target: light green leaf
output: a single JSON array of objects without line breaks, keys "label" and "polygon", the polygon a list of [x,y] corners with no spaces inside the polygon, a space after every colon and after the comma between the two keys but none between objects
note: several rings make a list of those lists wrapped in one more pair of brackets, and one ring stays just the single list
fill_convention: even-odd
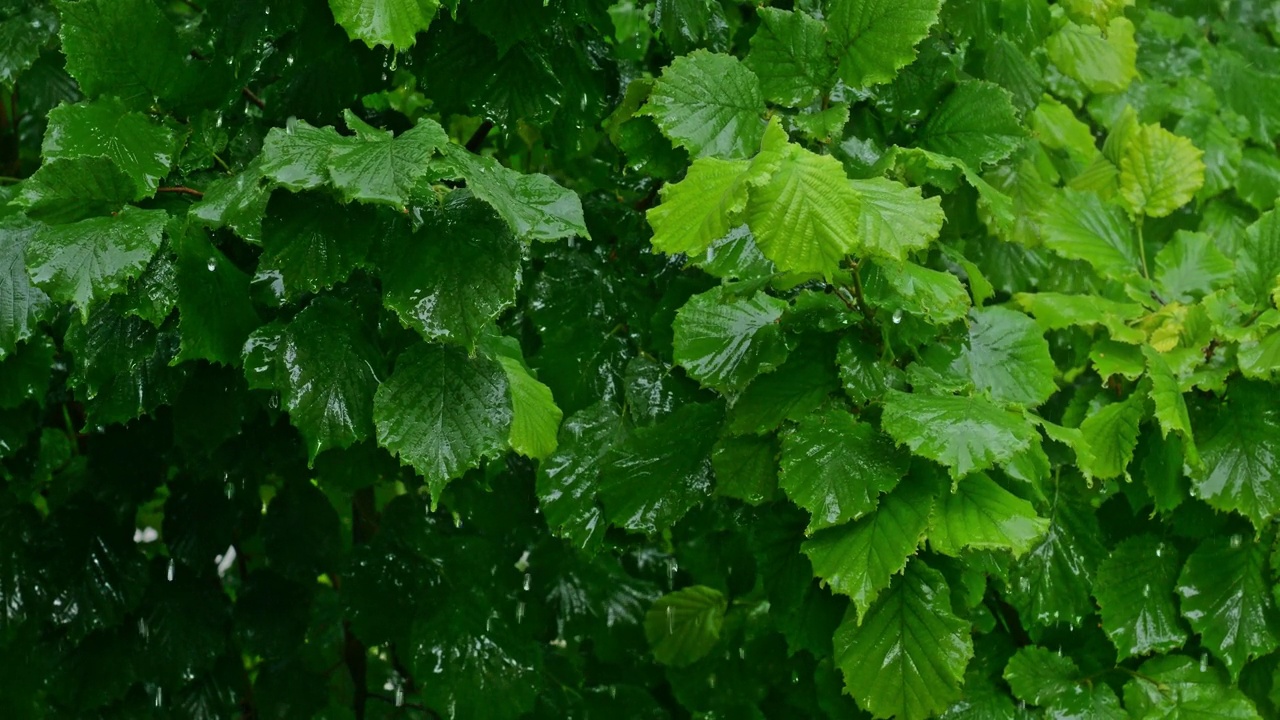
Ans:
[{"label": "light green leaf", "polygon": [[429,170],[428,161],[436,151],[448,144],[448,136],[438,124],[429,119],[423,119],[413,128],[393,139],[391,132],[372,128],[348,110],[345,114],[346,122],[361,142],[337,146],[330,157],[329,174],[333,184],[341,193],[345,201],[358,200],[364,202],[384,204],[400,209],[406,205],[415,185]]},{"label": "light green leaf", "polygon": [[1147,364],[1143,354],[1144,347],[1122,343],[1109,339],[1095,342],[1090,348],[1089,357],[1094,366],[1095,371],[1104,382],[1114,375],[1120,375],[1133,381],[1145,373]]},{"label": "light green leaf", "polygon": [[962,549],[971,548],[978,550],[1009,549],[1016,558],[1027,551],[1046,533],[1049,521],[1039,517],[1031,504],[1006,490],[984,473],[975,473],[962,478],[953,492],[943,493],[935,504],[930,522],[929,541],[934,550],[948,555],[959,556]]},{"label": "light green leaf", "polygon": [[1264,380],[1270,379],[1280,368],[1280,329],[1263,336],[1260,340],[1241,342],[1237,354],[1237,361],[1242,375],[1246,378]]},{"label": "light green leaf", "polygon": [[423,227],[412,234],[403,225],[386,238],[380,262],[384,300],[406,326],[414,328],[426,339],[456,343],[468,349],[473,348],[482,329],[514,302],[521,275],[521,251],[519,243],[492,209],[463,192],[454,191],[441,207],[430,207],[423,210]]},{"label": "light green leaf", "polygon": [[826,582],[833,591],[850,597],[857,617],[863,618],[884,589],[889,587],[892,577],[903,570],[923,539],[935,497],[926,482],[911,478],[883,497],[875,511],[853,522],[816,533],[802,545],[802,550],[812,563],[814,575]]},{"label": "light green leaf", "polygon": [[1082,26],[1069,21],[1046,41],[1049,59],[1067,76],[1082,83],[1091,93],[1118,93],[1124,91],[1137,75],[1136,63],[1137,51],[1134,25],[1126,17],[1116,17],[1110,21],[1104,31],[1093,25]]},{"label": "light green leaf", "polygon": [[48,295],[32,284],[28,275],[25,255],[27,246],[40,226],[19,216],[0,220],[0,361],[16,348],[18,344],[32,336],[37,324],[44,316],[50,305]]},{"label": "light green leaf", "polygon": [[847,691],[876,718],[896,718],[900,720],[923,720],[939,713],[959,697],[965,668],[974,654],[969,623],[955,616],[951,610],[950,591],[943,576],[917,559],[908,565],[903,575],[896,580],[858,624],[851,608],[834,637],[836,663],[843,672]]},{"label": "light green leaf", "polygon": [[545,175],[535,173],[523,174],[507,168],[492,158],[473,155],[455,144],[444,145],[444,153],[466,179],[468,187],[475,196],[488,203],[503,217],[516,235],[527,240],[552,240],[576,237],[590,238],[584,219],[581,202],[575,193],[559,185]]},{"label": "light green leaf", "polygon": [[52,299],[76,304],[83,321],[87,319],[90,305],[127,289],[128,281],[139,276],[159,247],[168,215],[163,211],[127,207],[112,217],[97,217],[66,225],[42,226],[28,241],[25,252],[27,268],[33,283],[49,294]]},{"label": "light green leaf", "polygon": [[1104,277],[1122,280],[1136,274],[1141,266],[1131,225],[1120,208],[1106,203],[1096,194],[1065,189],[1054,198],[1042,217],[1042,227],[1045,246],[1065,257],[1088,262]]},{"label": "light green leaf", "polygon": [[860,198],[859,224],[861,245],[868,253],[899,260],[906,260],[909,253],[923,249],[938,236],[945,219],[940,196],[922,198],[921,189],[882,178],[848,181]]},{"label": "light green leaf", "polygon": [[951,92],[942,103],[929,117],[920,133],[920,144],[931,151],[958,158],[975,169],[980,169],[982,165],[997,162],[1007,157],[1020,147],[1027,134],[1012,103],[1011,94],[996,84],[984,81],[961,81]]},{"label": "light green leaf", "polygon": [[759,292],[747,297],[737,297],[730,286],[721,286],[692,297],[678,312],[673,324],[674,360],[704,386],[730,394],[741,392],[757,376],[774,370],[785,361],[790,349],[778,321],[789,306],[786,302]]},{"label": "light green leaf", "polygon": [[448,346],[424,343],[413,346],[400,355],[391,374],[379,387],[374,397],[374,418],[378,442],[423,476],[436,504],[448,482],[480,464],[482,459],[499,457],[508,444],[512,412],[505,372],[497,361],[482,356],[470,357],[462,350]]},{"label": "light green leaf", "polygon": [[1174,601],[1180,559],[1177,549],[1170,543],[1150,535],[1138,535],[1123,541],[1098,567],[1094,593],[1101,611],[1102,626],[1123,659],[1155,652],[1165,652],[1179,648],[1186,642],[1188,635],[1178,616]]},{"label": "light green leaf", "polygon": [[1197,148],[1186,138],[1175,135],[1157,124],[1141,126],[1126,143],[1120,165],[1120,194],[1132,214],[1163,218],[1191,200],[1204,184],[1203,151]]},{"label": "light green leaf", "polygon": [[1104,683],[1091,682],[1084,677],[1072,659],[1038,646],[1027,646],[1019,649],[1006,665],[1003,676],[1020,701],[1048,708],[1048,717],[1061,718],[1090,718],[1096,720],[1127,720],[1128,716],[1121,710],[1114,691]]},{"label": "light green leaf", "polygon": [[625,435],[622,419],[615,408],[609,402],[602,402],[569,416],[560,427],[557,450],[539,464],[536,488],[539,502],[549,528],[556,534],[567,539],[579,548],[584,549],[599,543],[607,526],[597,499],[600,471],[613,447],[622,441]]},{"label": "light green leaf", "polygon": [[1095,411],[1081,423],[1080,428],[1084,440],[1091,450],[1088,458],[1080,458],[1079,467],[1087,476],[1106,480],[1123,475],[1129,479],[1127,467],[1132,459],[1137,440],[1140,423],[1146,415],[1146,393],[1139,388],[1123,401],[1111,403]]},{"label": "light green leaf", "polygon": [[747,204],[748,187],[745,181],[749,163],[744,160],[728,161],[710,157],[695,159],[681,182],[665,184],[660,190],[661,203],[647,212],[646,216],[654,232],[651,242],[656,249],[669,254],[684,253],[695,255],[702,253],[715,241],[725,236],[736,224]]},{"label": "light green leaf", "polygon": [[699,50],[676,58],[654,84],[648,103],[638,114],[653,116],[661,130],[676,146],[685,147],[693,157],[711,156],[729,159],[739,159],[751,156],[760,145],[765,126],[762,116],[765,109],[759,78],[735,57]]},{"label": "light green leaf", "polygon": [[708,655],[718,642],[728,602],[721,592],[709,587],[696,585],[665,595],[655,602],[645,616],[645,633],[656,659],[662,664],[677,667],[685,667]]},{"label": "light green leaf", "polygon": [[407,50],[414,45],[417,33],[426,31],[439,8],[439,0],[328,0],[336,22],[344,28],[351,40],[360,40],[371,48],[381,45],[399,51]]},{"label": "light green leaf", "polygon": [[1237,250],[1235,281],[1235,288],[1241,299],[1261,309],[1272,305],[1272,295],[1280,284],[1280,211],[1273,210],[1264,214],[1255,222],[1247,228]]},{"label": "light green leaf", "polygon": [[1252,701],[1239,689],[1224,681],[1218,668],[1208,666],[1184,655],[1157,656],[1145,662],[1124,686],[1125,705],[1135,717],[1165,720],[1263,720]]},{"label": "light green leaf", "polygon": [[905,393],[890,389],[885,396],[882,423],[885,431],[899,443],[909,446],[914,453],[938,462],[948,468],[953,479],[1009,461],[1028,448],[1038,434],[1022,414],[1005,410],[980,397],[945,397]]},{"label": "light green leaf", "polygon": [[1184,441],[1188,461],[1193,465],[1199,465],[1199,455],[1194,441],[1188,409],[1178,381],[1164,356],[1149,346],[1143,346],[1142,350],[1147,362],[1147,371],[1152,383],[1150,395],[1154,405],[1154,415],[1160,425],[1162,435],[1167,437],[1170,432],[1178,432]]},{"label": "light green leaf", "polygon": [[714,405],[690,403],[650,427],[636,428],[626,440],[614,448],[602,472],[600,492],[609,521],[630,531],[653,534],[668,528],[711,494],[712,478],[710,455],[722,417],[721,410]]},{"label": "light green leaf", "polygon": [[1155,257],[1156,270],[1154,274],[1163,298],[1167,301],[1190,303],[1214,290],[1231,277],[1236,266],[1221,251],[1210,236],[1204,233],[1194,233],[1179,230]]},{"label": "light green leaf", "polygon": [[790,107],[801,107],[809,104],[832,84],[834,74],[827,53],[827,29],[825,24],[804,12],[763,7],[756,11],[761,23],[751,38],[746,64],[759,78],[764,97],[769,100]]},{"label": "light green leaf", "polygon": [[1054,379],[1056,366],[1049,352],[1049,346],[1035,322],[1025,315],[1002,307],[972,309],[968,343],[952,365],[952,370],[971,379],[975,388],[999,403],[1008,403],[1034,407],[1046,401],[1057,389]]},{"label": "light green leaf", "polygon": [[1267,575],[1267,551],[1263,544],[1236,536],[1212,537],[1203,541],[1187,560],[1177,582],[1177,591],[1181,598],[1181,611],[1203,642],[1225,665],[1233,682],[1238,680],[1242,669],[1250,659],[1263,656],[1280,647],[1280,628]]},{"label": "light green leaf", "polygon": [[177,258],[176,265],[177,303],[180,319],[181,350],[175,362],[201,359],[230,366],[240,365],[243,345],[251,332],[262,323],[250,298],[250,277],[212,244],[203,228],[193,225],[184,228],[172,238]]},{"label": "light green leaf", "polygon": [[501,363],[509,385],[513,416],[509,440],[512,450],[532,459],[544,459],[553,453],[557,446],[557,434],[563,414],[555,402],[549,388],[537,380],[525,363],[519,344],[514,338],[499,336],[485,341],[485,348]]},{"label": "light green leaf", "polygon": [[277,322],[258,328],[244,345],[244,368],[250,387],[281,392],[281,405],[304,439],[309,461],[314,461],[318,454],[330,448],[345,448],[374,436],[373,411],[375,394],[383,364],[373,332],[359,315],[334,297],[321,297],[310,303],[287,324]]},{"label": "light green leaf", "polygon": [[168,175],[178,149],[178,139],[176,133],[143,114],[129,111],[121,104],[111,99],[60,106],[49,112],[49,124],[43,140],[42,154],[47,159],[106,156],[130,177],[136,189],[133,200],[154,195],[161,179]]},{"label": "light green leaf", "polygon": [[912,62],[916,56],[915,46],[928,35],[930,29],[938,20],[942,0],[832,0],[827,7],[828,26],[833,49],[839,60],[839,76],[852,89],[890,82],[901,68]]},{"label": "light green leaf", "polygon": [[1007,596],[1025,622],[1040,625],[1077,625],[1095,609],[1091,598],[1097,565],[1107,553],[1100,540],[1102,533],[1093,510],[1084,501],[1067,497],[1068,489],[1059,487],[1053,492],[1049,518],[1050,525],[1043,539],[1016,563],[1009,573]]},{"label": "light green leaf", "polygon": [[1038,325],[1047,330],[1074,326],[1091,327],[1100,325],[1107,329],[1114,340],[1131,344],[1140,344],[1146,342],[1146,332],[1130,325],[1146,315],[1145,309],[1137,303],[1123,303],[1092,295],[1069,295],[1058,293],[1021,293],[1014,296],[1014,301],[1037,318]]},{"label": "light green leaf", "polygon": [[1225,399],[1213,411],[1204,428],[1199,430],[1199,447],[1203,465],[1192,472],[1194,493],[1210,505],[1222,511],[1236,511],[1247,517],[1261,530],[1280,512],[1280,466],[1275,462],[1280,456],[1280,409],[1274,400],[1274,386],[1256,381],[1234,380],[1228,385]]},{"label": "light green leaf", "polygon": [[272,128],[267,133],[260,156],[261,173],[286,188],[295,191],[320,187],[329,181],[329,164],[331,157],[348,151],[359,142],[356,138],[339,135],[333,126],[316,128],[302,120],[292,120],[284,129]]},{"label": "light green leaf", "polygon": [[347,280],[353,271],[364,264],[374,243],[387,229],[371,207],[356,205],[343,206],[330,197],[317,193],[283,193],[275,193],[268,205],[268,211],[263,223],[263,252],[259,259],[259,270],[278,271],[287,297],[295,298],[308,293],[315,293]]},{"label": "light green leaf", "polygon": [[897,262],[882,260],[873,265],[876,271],[862,276],[867,299],[884,310],[890,311],[901,320],[901,313],[909,313],[936,325],[945,325],[963,318],[970,308],[969,294],[956,276],[948,272],[937,271],[909,262]]},{"label": "light green leaf", "polygon": [[840,407],[812,413],[801,420],[795,429],[782,435],[779,485],[793,502],[811,513],[810,531],[841,524],[861,517],[875,508],[881,494],[890,491],[907,472],[910,458],[870,424],[858,420]]}]

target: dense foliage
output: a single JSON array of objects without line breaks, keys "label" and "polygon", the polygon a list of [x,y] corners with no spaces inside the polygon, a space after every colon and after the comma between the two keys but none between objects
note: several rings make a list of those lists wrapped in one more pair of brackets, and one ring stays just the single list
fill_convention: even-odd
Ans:
[{"label": "dense foliage", "polygon": [[776,6],[709,0],[0,0],[0,571],[0,716],[7,718],[967,718],[1280,718],[1280,399],[1280,46],[1275,3],[1223,0],[801,0]]}]

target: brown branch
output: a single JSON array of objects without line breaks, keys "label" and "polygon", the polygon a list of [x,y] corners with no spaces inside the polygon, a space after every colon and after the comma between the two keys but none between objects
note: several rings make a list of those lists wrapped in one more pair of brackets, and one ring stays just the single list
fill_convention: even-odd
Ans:
[{"label": "brown branch", "polygon": [[242,88],[242,95],[248,100],[262,110],[266,111],[266,105],[264,101],[246,86]]},{"label": "brown branch", "polygon": [[156,192],[167,193],[175,193],[191,195],[197,198],[203,198],[204,194],[203,192],[184,186],[173,186],[171,187],[159,187]]}]

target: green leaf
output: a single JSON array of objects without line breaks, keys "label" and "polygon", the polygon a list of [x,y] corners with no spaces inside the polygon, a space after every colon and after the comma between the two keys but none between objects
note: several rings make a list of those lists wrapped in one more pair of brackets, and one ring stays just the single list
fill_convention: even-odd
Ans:
[{"label": "green leaf", "polygon": [[1157,124],[1141,126],[1125,145],[1120,165],[1120,194],[1131,214],[1163,218],[1191,200],[1204,184],[1205,166],[1202,159],[1204,154],[1186,138],[1175,135]]},{"label": "green leaf", "polygon": [[[77,80],[82,91],[89,97],[108,94],[120,97],[130,108],[143,109],[151,105],[154,97],[169,98],[182,86],[189,48],[184,47],[177,31],[156,5],[148,0],[61,0],[56,3],[61,21],[60,36],[68,73]],[[145,43],[136,42],[138,38],[147,38]]]},{"label": "green leaf", "polygon": [[706,656],[719,641],[728,601],[720,591],[698,584],[663,596],[654,603],[645,616],[645,632],[655,658],[662,664],[677,667],[685,667]]},{"label": "green leaf", "polygon": [[553,240],[578,236],[589,239],[589,233],[584,221],[581,203],[577,195],[561,186],[545,175],[535,173],[523,174],[507,168],[491,158],[474,155],[455,145],[444,145],[445,156],[457,167],[473,194],[491,205],[506,221],[516,235],[527,240]]},{"label": "green leaf", "polygon": [[830,276],[837,270],[842,259],[856,250],[860,229],[858,223],[859,197],[848,181],[841,163],[830,156],[818,155],[795,145],[788,145],[782,156],[779,168],[767,183],[752,192],[747,208],[747,221],[762,253],[781,270]]},{"label": "green leaf", "polygon": [[259,259],[259,270],[278,271],[287,297],[296,297],[330,288],[348,278],[355,269],[364,265],[380,230],[384,231],[373,209],[362,206],[343,206],[320,194],[275,193],[268,205],[266,217],[263,222],[263,252]]},{"label": "green leaf", "polygon": [[557,444],[557,434],[563,415],[547,386],[537,380],[525,363],[517,341],[513,338],[504,337],[490,345],[493,354],[501,364],[506,375],[510,391],[512,410],[512,421],[509,442],[512,449],[521,454],[532,459],[545,459],[555,451]]},{"label": "green leaf", "polygon": [[1056,196],[1041,218],[1045,246],[1067,258],[1086,261],[1105,277],[1123,280],[1136,274],[1141,266],[1131,226],[1120,209],[1114,205],[1104,203],[1096,194],[1066,189]]},{"label": "green leaf", "polygon": [[923,720],[939,713],[960,696],[964,671],[974,653],[969,624],[952,614],[950,591],[942,574],[930,568],[923,561],[917,560],[908,565],[904,573],[878,600],[858,624],[851,610],[836,632],[834,660],[843,672],[847,691],[876,718],[897,718],[901,720]]},{"label": "green leaf", "polygon": [[407,50],[414,45],[418,33],[427,31],[439,8],[439,0],[328,0],[335,20],[346,31],[351,40],[360,40],[371,48],[381,45],[399,51]]},{"label": "green leaf", "polygon": [[473,348],[483,328],[514,302],[521,271],[521,247],[501,220],[487,205],[461,191],[449,196],[442,207],[424,209],[422,228],[412,234],[402,227],[389,235],[380,254],[380,262],[384,300],[406,326],[414,328],[425,338],[459,344],[468,349]]},{"label": "green leaf", "polygon": [[1174,601],[1180,559],[1176,548],[1168,542],[1149,535],[1140,535],[1129,538],[1116,547],[1098,567],[1094,590],[1101,612],[1102,626],[1123,658],[1145,655],[1152,652],[1165,652],[1179,648],[1186,642],[1188,634],[1179,619]]},{"label": "green leaf", "polygon": [[20,194],[12,203],[27,210],[27,216],[52,223],[65,223],[115,212],[136,195],[136,188],[130,178],[107,157],[86,157],[71,159],[56,159],[46,162],[30,177],[22,183]]},{"label": "green leaf", "polygon": [[1056,368],[1043,335],[1034,322],[1025,315],[1002,307],[974,308],[970,315],[971,321],[968,341],[961,354],[952,364],[953,370],[971,379],[975,388],[999,403],[1034,407],[1046,401],[1057,389],[1054,379]]},{"label": "green leaf", "polygon": [[304,439],[309,461],[313,462],[318,454],[330,448],[345,448],[373,436],[374,395],[383,363],[371,332],[359,315],[334,298],[324,297],[313,301],[287,324],[276,322],[256,330],[244,345],[244,366],[250,387],[281,392],[282,405]]},{"label": "green leaf", "polygon": [[1271,152],[1250,146],[1243,149],[1238,176],[1234,185],[1240,198],[1260,211],[1267,211],[1273,208],[1280,197],[1280,159]]},{"label": "green leaf", "polygon": [[417,344],[400,355],[391,374],[379,387],[375,395],[373,413],[378,442],[423,476],[436,504],[449,481],[478,466],[484,457],[498,458],[507,446],[512,416],[512,407],[505,373],[499,362],[482,356],[469,357],[460,349],[436,344]]},{"label": "green leaf", "polygon": [[1221,100],[1224,106],[1244,119],[1248,128],[1248,137],[1258,143],[1269,146],[1276,135],[1280,133],[1280,98],[1277,98],[1276,88],[1280,86],[1280,76],[1235,52],[1219,52],[1211,66],[1212,82],[1215,93]]},{"label": "green leaf", "polygon": [[875,263],[875,272],[864,275],[863,282],[867,299],[883,310],[892,310],[900,323],[904,313],[917,316],[934,325],[946,325],[964,317],[970,306],[969,295],[957,277],[951,273],[932,270],[910,262],[895,262],[886,260]]},{"label": "green leaf", "polygon": [[1280,212],[1272,211],[1264,214],[1245,230],[1243,241],[1239,245],[1236,261],[1235,288],[1242,300],[1257,307],[1268,307],[1271,303],[1271,296],[1275,292],[1280,274]]},{"label": "green leaf", "polygon": [[894,367],[881,365],[878,350],[874,345],[852,335],[847,335],[841,338],[837,353],[839,377],[845,392],[855,403],[861,404],[880,398],[887,389],[893,386],[893,379],[901,373]]},{"label": "green leaf", "polygon": [[174,238],[176,255],[177,302],[180,316],[181,348],[177,362],[201,359],[234,367],[240,363],[243,346],[250,333],[262,323],[250,299],[250,278],[219,250],[212,245],[203,229],[189,226]]},{"label": "green leaf", "polygon": [[1046,330],[1056,330],[1074,326],[1089,327],[1100,325],[1107,329],[1114,340],[1132,344],[1141,344],[1146,342],[1146,332],[1130,326],[1147,313],[1141,305],[1134,303],[1123,303],[1092,295],[1068,295],[1057,293],[1021,293],[1014,296],[1014,300],[1022,307],[1036,317],[1039,324]]},{"label": "green leaf", "polygon": [[1267,549],[1261,544],[1234,535],[1229,537],[1214,537],[1204,540],[1188,558],[1177,581],[1177,591],[1181,598],[1181,611],[1203,642],[1225,665],[1233,681],[1238,680],[1242,669],[1250,659],[1268,654],[1280,646],[1277,634],[1280,629],[1267,575]]},{"label": "green leaf", "polygon": [[1240,344],[1237,355],[1238,364],[1242,375],[1247,378],[1254,379],[1268,379],[1272,377],[1277,369],[1280,369],[1280,331],[1273,331],[1258,341],[1245,341]]},{"label": "green leaf", "polygon": [[1193,493],[1215,508],[1225,511],[1236,511],[1247,517],[1260,529],[1266,527],[1270,519],[1280,513],[1280,469],[1274,461],[1280,454],[1280,410],[1273,401],[1273,386],[1256,381],[1233,380],[1228,386],[1225,400],[1205,420],[1206,426],[1198,432],[1202,466],[1192,471]]},{"label": "green leaf", "polygon": [[677,146],[686,148],[693,157],[713,156],[728,159],[739,159],[751,156],[760,145],[765,125],[762,118],[765,108],[759,78],[733,56],[698,50],[688,55],[677,57],[654,84],[648,103],[639,113],[653,116],[662,132]]},{"label": "green leaf", "polygon": [[1106,683],[1094,683],[1084,677],[1072,659],[1038,646],[1027,646],[1019,649],[1006,665],[1003,675],[1014,693],[1021,701],[1049,708],[1049,717],[1087,717],[1102,720],[1124,720],[1128,717],[1120,708],[1114,692]]},{"label": "green leaf", "polygon": [[1123,401],[1111,403],[1093,412],[1080,425],[1083,438],[1090,450],[1088,458],[1079,458],[1080,468],[1087,476],[1102,479],[1114,478],[1122,474],[1129,478],[1127,467],[1132,460],[1137,441],[1140,423],[1146,415],[1146,392],[1136,391]]},{"label": "green leaf", "polygon": [[87,319],[90,305],[127,290],[128,281],[140,275],[159,247],[168,215],[162,211],[146,211],[128,207],[115,216],[93,218],[66,225],[43,226],[27,241],[26,264],[32,281],[57,301],[70,302],[77,306],[82,320]]},{"label": "green leaf", "polygon": [[622,419],[615,408],[607,402],[601,402],[570,416],[560,426],[557,450],[539,464],[537,482],[539,505],[551,530],[582,549],[600,541],[606,526],[601,509],[596,501],[600,472],[611,450],[625,437]]},{"label": "green leaf", "polygon": [[809,104],[831,86],[834,74],[827,56],[827,29],[825,24],[804,12],[763,7],[756,11],[761,23],[751,38],[746,64],[759,78],[764,97],[769,100],[790,107],[801,107]]},{"label": "green leaf", "polygon": [[661,203],[646,213],[654,232],[651,242],[654,248],[668,254],[687,253],[694,255],[704,252],[715,241],[725,236],[737,223],[747,204],[748,196],[747,172],[751,163],[743,160],[729,161],[703,156],[693,162],[686,175],[680,182],[665,184],[660,190]]},{"label": "green leaf", "polygon": [[1217,288],[1230,278],[1235,268],[1234,263],[1226,257],[1208,234],[1179,231],[1160,251],[1155,258],[1156,268],[1154,276],[1161,289],[1161,294],[1166,300],[1188,303],[1200,298]]},{"label": "green leaf", "polygon": [[1007,157],[1020,147],[1026,135],[1013,104],[1010,93],[994,83],[982,81],[964,81],[959,83],[926,121],[920,135],[920,142],[923,147],[934,152],[958,158],[976,169],[985,164],[997,162]]},{"label": "green leaf", "polygon": [[838,387],[835,367],[829,345],[802,342],[775,372],[757,377],[735,401],[731,410],[729,428],[732,433],[764,433],[775,429],[786,420],[799,420],[824,402],[828,395]]},{"label": "green leaf", "polygon": [[970,548],[977,550],[1009,549],[1015,558],[1027,552],[1048,530],[1049,521],[1038,516],[1031,504],[1007,491],[984,473],[974,473],[961,479],[952,493],[943,493],[934,506],[930,520],[929,541],[934,550],[948,555],[959,556],[962,549]]},{"label": "green leaf", "polygon": [[230,177],[221,178],[209,185],[204,192],[204,197],[189,210],[190,215],[202,221],[212,229],[228,227],[241,237],[252,243],[260,243],[262,238],[262,222],[271,194],[271,188],[265,183],[258,164],[254,161],[241,172]]},{"label": "green leaf", "polygon": [[834,408],[812,413],[801,420],[795,429],[782,435],[779,485],[793,502],[811,513],[810,532],[859,518],[875,509],[880,495],[893,489],[908,470],[909,457],[870,424],[860,421],[843,409]]},{"label": "green leaf", "polygon": [[1038,434],[1022,414],[1004,410],[980,397],[945,397],[907,393],[891,390],[886,393],[882,423],[885,431],[897,442],[909,446],[914,453],[935,461],[947,467],[955,480],[976,471],[985,470],[997,463],[1007,462],[1029,447]]},{"label": "green leaf", "polygon": [[295,191],[317,188],[329,181],[329,164],[331,157],[352,149],[358,143],[355,138],[339,135],[332,126],[317,128],[302,120],[293,120],[284,129],[272,128],[267,132],[260,157],[261,173],[285,188]]},{"label": "green leaf", "polygon": [[926,248],[939,234],[945,219],[940,197],[923,198],[920,189],[882,178],[872,178],[865,180],[850,180],[851,184],[861,200],[859,215],[861,245],[867,253],[898,260],[906,260],[908,254]]},{"label": "green leaf", "polygon": [[1227,127],[1218,115],[1205,113],[1192,113],[1181,118],[1174,129],[1177,134],[1191,139],[1194,145],[1204,151],[1205,181],[1199,194],[1201,198],[1214,197],[1236,184],[1243,156],[1243,144]]},{"label": "green leaf", "polygon": [[715,492],[717,496],[739,499],[750,505],[761,505],[773,499],[778,486],[778,444],[772,436],[721,437],[713,450],[711,459],[716,482]]},{"label": "green leaf", "polygon": [[387,205],[399,209],[407,205],[417,183],[430,169],[428,161],[437,150],[448,144],[448,138],[441,126],[429,119],[424,119],[413,128],[394,138],[390,131],[379,130],[368,125],[349,110],[345,112],[346,125],[356,134],[359,142],[338,145],[331,153],[328,170],[333,185],[347,202],[354,200]]},{"label": "green leaf", "polygon": [[142,319],[122,315],[113,302],[95,307],[86,323],[72,323],[67,332],[64,348],[74,360],[74,368],[68,384],[76,390],[75,396],[85,401],[89,422],[99,425],[127,422],[151,412],[161,404],[174,401],[184,372],[170,366],[178,351],[178,337],[171,327],[158,329]]},{"label": "green leaf", "polygon": [[777,271],[775,265],[761,253],[749,228],[745,225],[738,225],[726,235],[712,242],[700,259],[692,259],[691,264],[696,265],[710,275],[725,280],[739,279],[747,280],[771,276]]},{"label": "green leaf", "polygon": [[41,3],[28,6],[21,12],[0,20],[0,83],[12,87],[20,75],[38,59],[42,47],[46,45],[58,28],[58,18],[52,8]]},{"label": "green leaf", "polygon": [[736,297],[729,286],[721,286],[691,298],[678,312],[673,324],[675,361],[704,386],[732,395],[740,392],[759,375],[773,371],[786,360],[789,348],[778,321],[789,306],[786,302],[759,292],[747,297]]},{"label": "green leaf", "polygon": [[0,219],[0,360],[4,359],[19,343],[32,337],[37,323],[43,318],[50,305],[48,297],[44,292],[32,284],[28,275],[25,255],[27,246],[40,226],[20,217]]},{"label": "green leaf", "polygon": [[840,78],[853,89],[890,82],[901,68],[912,62],[916,56],[915,46],[928,35],[930,29],[938,20],[942,3],[938,0],[906,0],[899,2],[884,0],[833,0],[827,7],[828,26],[833,49],[838,58]]},{"label": "green leaf", "polygon": [[714,405],[692,403],[683,406],[665,419],[651,426],[635,429],[627,439],[614,448],[602,472],[600,494],[607,516],[611,522],[630,531],[651,534],[667,529],[711,494],[712,482],[710,455],[722,416],[721,410]]},{"label": "green leaf", "polygon": [[1219,670],[1182,655],[1156,656],[1144,663],[1124,687],[1125,706],[1137,717],[1166,718],[1173,720],[1261,720],[1261,716],[1255,708],[1253,703],[1243,692],[1224,681]]},{"label": "green leaf", "polygon": [[859,520],[819,532],[803,543],[802,550],[812,563],[814,575],[826,582],[833,591],[850,597],[857,617],[865,619],[870,608],[884,590],[889,587],[892,578],[904,569],[909,558],[914,555],[925,534],[934,500],[928,484],[912,477],[880,499],[879,507]]},{"label": "green leaf", "polygon": [[1026,623],[1041,625],[1077,625],[1094,610],[1090,596],[1095,585],[1094,577],[1098,564],[1107,554],[1100,540],[1101,532],[1093,509],[1078,499],[1066,497],[1067,490],[1060,488],[1054,492],[1050,509],[1050,525],[1042,540],[1017,562],[1009,573],[1007,597]]},{"label": "green leaf", "polygon": [[1184,440],[1187,457],[1193,466],[1199,464],[1199,455],[1194,442],[1189,412],[1178,381],[1165,358],[1149,346],[1143,346],[1142,351],[1147,361],[1147,372],[1153,384],[1150,395],[1154,405],[1154,415],[1159,423],[1163,437],[1167,437],[1170,432],[1178,432]]},{"label": "green leaf", "polygon": [[177,134],[140,113],[130,112],[118,101],[105,99],[98,101],[59,106],[48,113],[49,124],[43,141],[42,152],[46,159],[106,156],[128,175],[136,189],[133,200],[154,195],[161,179],[168,175],[178,149]]},{"label": "green leaf", "polygon": [[1137,46],[1134,38],[1135,30],[1133,23],[1125,17],[1115,17],[1107,24],[1105,31],[1094,25],[1078,25],[1069,21],[1046,41],[1048,56],[1052,63],[1067,76],[1081,83],[1092,93],[1118,93],[1124,91],[1138,74],[1136,68]]}]

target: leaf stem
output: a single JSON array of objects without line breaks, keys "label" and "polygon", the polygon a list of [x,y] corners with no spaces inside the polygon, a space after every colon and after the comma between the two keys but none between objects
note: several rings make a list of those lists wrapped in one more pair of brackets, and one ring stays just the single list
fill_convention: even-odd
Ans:
[{"label": "leaf stem", "polygon": [[266,103],[250,89],[247,86],[242,88],[242,95],[261,110],[266,110]]},{"label": "leaf stem", "polygon": [[874,321],[874,311],[870,309],[865,300],[863,287],[860,275],[860,271],[861,267],[860,262],[853,262],[852,267],[853,291],[859,309],[866,320],[870,323]]},{"label": "leaf stem", "polygon": [[1150,279],[1150,276],[1145,249],[1144,232],[1144,227],[1145,215],[1139,215],[1137,219],[1137,234],[1138,250],[1141,263],[1141,268],[1144,278]]},{"label": "leaf stem", "polygon": [[156,192],[165,193],[175,193],[192,195],[197,198],[203,198],[204,193],[195,189],[183,186],[173,186],[171,187],[159,187]]},{"label": "leaf stem", "polygon": [[0,176],[0,184],[15,184],[22,181],[24,179],[22,178],[7,176]]}]

